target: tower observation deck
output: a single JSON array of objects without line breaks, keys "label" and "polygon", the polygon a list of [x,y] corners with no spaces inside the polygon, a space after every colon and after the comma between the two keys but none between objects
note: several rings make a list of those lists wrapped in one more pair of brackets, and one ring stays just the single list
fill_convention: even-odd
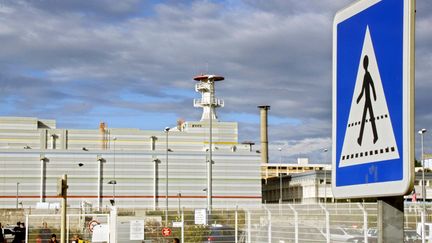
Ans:
[{"label": "tower observation deck", "polygon": [[195,87],[196,92],[201,93],[201,99],[194,99],[194,107],[203,107],[203,113],[200,121],[209,120],[211,114],[212,120],[217,120],[217,117],[215,108],[220,107],[224,107],[224,101],[215,97],[215,82],[224,80],[223,76],[214,75],[210,75],[206,74],[207,75],[200,75],[193,78],[198,82]]}]

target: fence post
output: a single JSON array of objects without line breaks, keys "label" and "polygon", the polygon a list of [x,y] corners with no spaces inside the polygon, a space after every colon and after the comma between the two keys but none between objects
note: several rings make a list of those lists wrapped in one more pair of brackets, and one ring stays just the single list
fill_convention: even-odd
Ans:
[{"label": "fence post", "polygon": [[184,243],[184,223],[185,225],[184,218],[184,208],[182,208],[181,211],[181,223],[182,221],[181,230],[181,242]]},{"label": "fence post", "polygon": [[367,212],[364,207],[361,203],[357,203],[358,207],[362,210],[363,214],[363,227],[364,239],[364,243],[368,243],[368,237],[367,233],[368,225]]},{"label": "fence post", "polygon": [[25,242],[30,242],[28,241],[29,227],[29,216],[27,213],[26,218],[26,224],[25,222],[26,228],[25,228],[26,230]]},{"label": "fence post", "polygon": [[299,243],[299,236],[298,232],[299,234],[298,227],[298,213],[294,208],[292,205],[288,204],[288,205],[290,208],[294,213],[294,222],[295,226],[294,224],[295,230],[295,243]]},{"label": "fence post", "polygon": [[325,242],[330,243],[330,216],[328,211],[321,203],[320,206],[325,212],[326,216],[326,235],[327,241]]},{"label": "fence post", "polygon": [[66,242],[69,242],[69,232],[70,226],[69,228],[70,224],[70,215],[67,215],[66,220]]},{"label": "fence post", "polygon": [[247,215],[247,243],[251,243],[251,218],[250,211],[246,209],[245,208]]},{"label": "fence post", "polygon": [[236,205],[235,212],[235,243],[239,242],[238,241],[238,205]]},{"label": "fence post", "polygon": [[109,232],[110,236],[110,243],[117,243],[117,208],[116,206],[112,206],[111,208],[110,215],[110,228]]},{"label": "fence post", "polygon": [[421,231],[422,243],[423,243],[427,242],[425,240],[425,213],[424,206],[421,211]]},{"label": "fence post", "polygon": [[267,211],[268,217],[268,242],[271,243],[272,237],[272,230],[271,215],[271,211],[265,206],[267,205],[263,205],[266,211]]}]

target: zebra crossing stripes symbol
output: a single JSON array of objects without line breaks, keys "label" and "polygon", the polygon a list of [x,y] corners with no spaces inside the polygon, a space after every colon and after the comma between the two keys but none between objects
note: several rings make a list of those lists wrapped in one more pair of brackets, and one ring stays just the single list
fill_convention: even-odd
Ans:
[{"label": "zebra crossing stripes symbol", "polygon": [[341,153],[339,167],[343,167],[369,163],[376,161],[383,161],[400,158],[393,130],[391,118],[389,113],[386,99],[376,58],[369,27],[367,26],[365,32],[361,56],[359,62],[354,91],[352,97],[350,111]]}]

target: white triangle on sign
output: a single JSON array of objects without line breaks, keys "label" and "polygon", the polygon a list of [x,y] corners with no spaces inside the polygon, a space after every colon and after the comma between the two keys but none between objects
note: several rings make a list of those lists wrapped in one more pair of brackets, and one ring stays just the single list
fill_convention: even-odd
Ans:
[{"label": "white triangle on sign", "polygon": [[348,124],[346,124],[346,131],[342,148],[342,152],[339,159],[339,167],[343,167],[400,158],[397,147],[383,87],[369,29],[367,25],[361,56],[359,62],[355,86],[349,115]]}]

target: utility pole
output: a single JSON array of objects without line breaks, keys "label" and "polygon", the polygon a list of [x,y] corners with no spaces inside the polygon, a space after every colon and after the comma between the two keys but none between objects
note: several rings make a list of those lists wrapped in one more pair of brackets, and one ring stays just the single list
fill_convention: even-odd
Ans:
[{"label": "utility pole", "polygon": [[61,197],[62,197],[61,206],[61,234],[60,243],[66,243],[66,225],[67,205],[67,187],[68,189],[67,180],[67,175],[65,174],[64,173],[62,177],[58,179],[57,190],[57,195]]},{"label": "utility pole", "polygon": [[165,218],[165,226],[168,227],[168,202],[168,195],[169,191],[168,188],[169,184],[168,179],[169,174],[168,173],[168,168],[169,170],[168,164],[169,154],[168,156],[169,150],[169,144],[168,140],[169,138],[169,134],[170,128],[168,127],[165,128],[166,138],[166,156],[165,173],[166,171],[165,180],[166,183],[165,188],[165,201],[166,205]]}]

